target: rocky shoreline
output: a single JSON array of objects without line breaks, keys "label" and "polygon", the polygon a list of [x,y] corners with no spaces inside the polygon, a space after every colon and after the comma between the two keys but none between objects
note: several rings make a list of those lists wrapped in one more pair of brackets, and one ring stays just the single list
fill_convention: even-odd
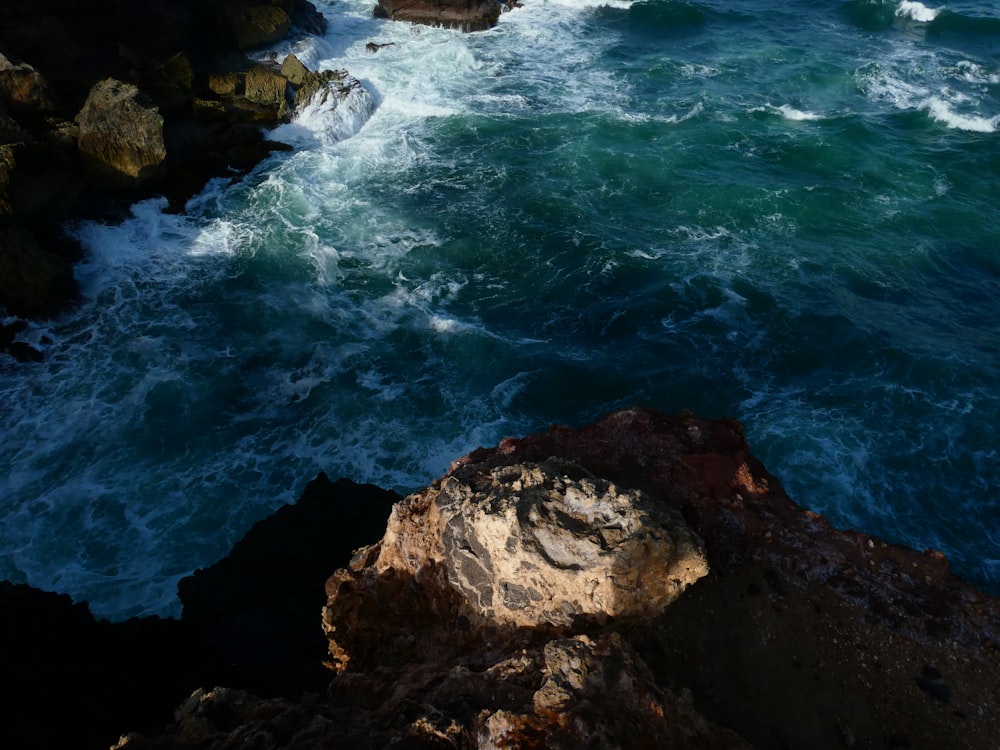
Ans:
[{"label": "rocky shoreline", "polygon": [[794,503],[748,449],[739,423],[635,408],[615,413],[579,430],[562,427],[476,451],[455,462],[445,476],[405,499],[375,487],[317,477],[299,500],[256,525],[226,559],[180,582],[183,619],[96,623],[84,605],[24,586],[0,585],[6,694],[0,719],[15,747],[178,748],[432,747],[921,748],[993,748],[1000,715],[1000,601],[953,576],[940,553],[916,551],[853,531],[842,531]]},{"label": "rocky shoreline", "polygon": [[[0,309],[20,318],[47,318],[74,304],[77,289],[72,270],[82,251],[61,229],[68,219],[120,219],[135,201],[162,194],[175,212],[212,177],[239,177],[273,151],[290,147],[267,139],[265,130],[288,120],[333,74],[296,70],[294,81],[276,67],[253,62],[245,53],[290,36],[324,32],[327,21],[308,0],[219,0],[134,3],[121,0],[60,0],[31,6],[6,0],[0,4]],[[19,330],[4,327],[4,351],[20,360],[36,358],[22,346],[10,347]]]},{"label": "rocky shoreline", "polygon": [[[842,531],[795,504],[749,450],[739,423],[630,408],[579,430],[561,427],[470,453],[430,486],[405,499],[390,491],[319,475],[297,501],[256,525],[226,558],[180,582],[183,618],[102,622],[70,597],[0,582],[0,739],[5,748],[312,748],[316,747],[541,748],[995,748],[1000,717],[1000,601],[953,576],[943,555],[889,544],[855,531]],[[345,72],[308,70],[292,56],[280,68],[251,62],[245,52],[293,34],[319,31],[325,19],[304,0],[221,0],[154,2],[59,0],[31,8],[5,0],[0,2],[0,304],[12,317],[46,317],[67,309],[77,292],[71,269],[81,250],[58,229],[65,219],[118,217],[135,199],[164,194],[175,211],[211,177],[241,175],[282,144],[267,141],[262,129],[286,120],[315,95],[351,87]],[[495,1],[379,2],[377,16],[471,30],[492,26],[504,6]],[[42,355],[19,340],[24,321],[2,320],[0,352],[28,362]]]}]

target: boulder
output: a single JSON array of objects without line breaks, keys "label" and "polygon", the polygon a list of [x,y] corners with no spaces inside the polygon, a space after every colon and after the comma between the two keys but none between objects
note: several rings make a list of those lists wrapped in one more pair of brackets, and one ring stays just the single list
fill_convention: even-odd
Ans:
[{"label": "boulder", "polygon": [[316,7],[313,3],[306,0],[296,0],[291,13],[292,24],[302,30],[308,33],[320,36],[326,33],[328,26],[326,18]]},{"label": "boulder", "polygon": [[375,17],[459,30],[466,32],[486,30],[496,25],[502,11],[513,6],[512,2],[504,3],[497,0],[379,0],[372,13]]},{"label": "boulder", "polygon": [[246,74],[244,80],[244,96],[246,100],[254,104],[266,107],[273,107],[279,111],[286,106],[286,89],[288,82],[279,72],[269,67],[261,65],[254,65]]},{"label": "boulder", "polygon": [[324,70],[319,72],[307,71],[300,84],[296,87],[293,102],[295,110],[300,111],[307,106],[313,103],[321,105],[327,101],[330,96],[346,97],[352,88],[361,85],[359,81],[348,75],[347,71]]},{"label": "boulder", "polygon": [[299,86],[310,72],[308,68],[301,62],[297,56],[293,54],[288,54],[284,60],[280,70],[281,74],[288,82],[294,86]]},{"label": "boulder", "polygon": [[135,85],[109,78],[94,85],[76,119],[79,128],[78,145],[85,164],[93,177],[101,184],[112,187],[133,187],[147,183],[160,175],[167,155],[163,136],[164,120],[157,108],[151,105]]},{"label": "boulder", "polygon": [[[591,620],[604,624],[609,619],[654,619],[688,587],[708,572],[703,546],[678,513],[657,505],[641,491],[621,488],[568,463],[552,459],[539,464],[516,464],[499,468],[472,481],[449,477],[394,507],[371,571],[374,581],[392,571],[392,576],[409,576],[422,585],[447,587],[462,597],[466,617],[482,626],[551,627],[569,630]],[[336,609],[336,595],[328,606]]]},{"label": "boulder", "polygon": [[5,103],[11,112],[18,113],[46,114],[56,111],[57,107],[53,91],[45,77],[31,65],[25,63],[14,65],[0,53],[0,102]]}]

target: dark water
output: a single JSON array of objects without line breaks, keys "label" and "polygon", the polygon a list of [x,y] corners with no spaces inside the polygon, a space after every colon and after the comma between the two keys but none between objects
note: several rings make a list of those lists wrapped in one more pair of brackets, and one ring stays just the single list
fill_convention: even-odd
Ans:
[{"label": "dark water", "polygon": [[[959,573],[993,591],[1000,590],[1000,469],[997,454],[1000,390],[1000,3],[786,2],[526,3],[489,32],[470,35],[372,20],[368,1],[322,5],[332,24],[327,38],[300,40],[293,49],[310,66],[347,67],[371,94],[336,110],[314,111],[277,134],[299,148],[274,158],[236,186],[211,185],[183,217],[163,215],[155,202],[135,207],[135,218],[119,227],[80,226],[92,259],[78,271],[88,303],[51,327],[43,366],[1,370],[0,575],[87,598],[106,616],[176,612],[175,580],[218,557],[256,520],[295,496],[318,470],[408,491],[428,483],[465,451],[557,422],[579,425],[631,403],[743,419],[753,448],[801,504],[889,540],[945,550]],[[396,42],[373,55],[363,51],[367,41]]]}]

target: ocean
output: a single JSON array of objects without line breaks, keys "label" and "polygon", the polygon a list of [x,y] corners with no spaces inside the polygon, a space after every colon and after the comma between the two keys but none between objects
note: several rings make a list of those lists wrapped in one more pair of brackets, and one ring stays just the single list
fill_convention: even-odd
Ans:
[{"label": "ocean", "polygon": [[88,254],[76,271],[84,294],[80,308],[30,333],[46,360],[37,366],[0,363],[0,577],[85,598],[98,616],[178,615],[178,578],[220,559],[254,522],[295,498],[318,471],[408,492],[427,484],[469,450],[559,424],[580,426],[631,404],[742,419],[752,448],[796,501],[833,521],[892,541],[946,552],[957,574],[996,594],[1000,586],[1000,0],[960,0],[939,4],[892,0],[525,1],[490,31],[470,34],[372,19],[372,0],[318,1],[330,31],[260,53],[278,60],[291,51],[312,68],[347,69],[364,87],[338,106],[314,107],[271,135],[296,147],[269,158],[243,179],[212,181],[178,216],[159,199],[138,203],[123,223],[72,226]]}]

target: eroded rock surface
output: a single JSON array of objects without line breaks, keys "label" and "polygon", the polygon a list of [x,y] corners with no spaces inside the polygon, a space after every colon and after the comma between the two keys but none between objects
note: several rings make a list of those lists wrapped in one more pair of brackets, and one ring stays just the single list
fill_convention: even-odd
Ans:
[{"label": "eroded rock surface", "polygon": [[515,5],[514,0],[503,2],[499,0],[379,0],[373,11],[373,16],[393,20],[455,29],[467,32],[487,30],[497,24],[501,12]]},{"label": "eroded rock surface", "polygon": [[576,621],[609,618],[650,618],[659,614],[691,584],[708,572],[701,540],[691,533],[681,516],[655,504],[640,491],[624,489],[555,458],[540,464],[518,464],[502,467],[467,483],[452,476],[396,506],[372,570],[376,577],[393,571],[426,581],[429,571],[440,571],[449,586],[464,598],[472,617],[484,623],[528,627],[547,625],[570,629]]},{"label": "eroded rock surface", "polygon": [[[163,731],[128,735],[119,746],[134,748],[510,748],[834,748],[995,750],[1000,708],[1000,601],[953,577],[942,554],[910,550],[857,532],[841,531],[795,504],[750,452],[739,423],[629,408],[578,430],[561,427],[477,451],[455,462],[445,477],[396,506],[382,542],[358,549],[350,565],[329,578],[323,619],[334,673],[325,694],[260,698],[245,692],[202,685]],[[246,563],[245,548],[202,578],[200,629],[217,623],[210,648],[230,662],[267,648],[267,641],[306,643],[294,628],[271,630],[252,641],[268,603],[282,602],[303,560],[280,551],[299,537],[253,533],[254,563]],[[580,612],[562,619],[554,598],[575,589],[575,567],[644,569],[619,531],[630,525],[651,530],[642,544],[658,545],[663,516],[675,549],[693,548],[660,567],[664,580],[674,578],[678,559],[707,560],[712,568],[662,611],[657,605],[603,617]],[[353,525],[342,516],[306,515],[309,547]],[[548,603],[512,595],[512,584],[541,593],[554,579],[562,582]],[[318,630],[316,613],[299,627]],[[528,621],[516,619],[530,608],[538,615]]]}]

